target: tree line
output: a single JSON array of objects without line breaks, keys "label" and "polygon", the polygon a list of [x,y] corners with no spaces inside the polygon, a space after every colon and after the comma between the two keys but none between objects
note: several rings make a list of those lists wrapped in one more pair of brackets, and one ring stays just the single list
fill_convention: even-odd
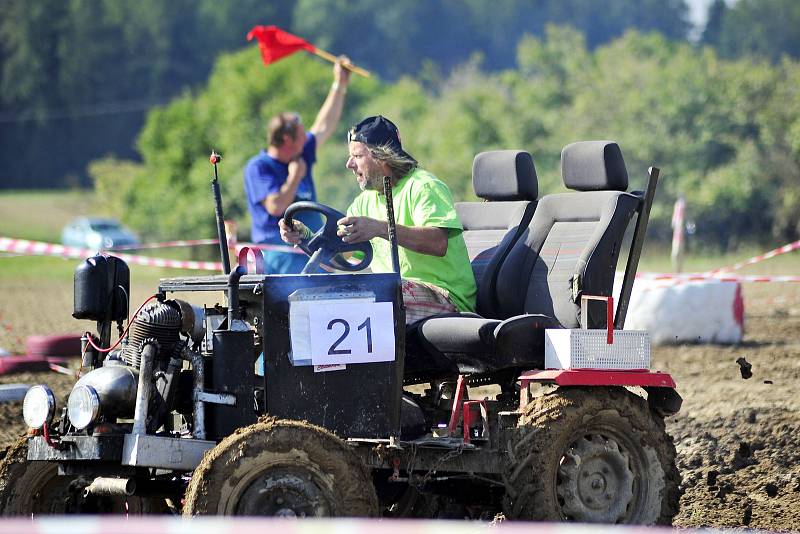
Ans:
[{"label": "tree line", "polygon": [[[723,59],[711,46],[699,49],[689,43],[670,40],[660,34],[632,31],[592,50],[582,32],[564,26],[548,26],[543,38],[528,36],[519,41],[514,67],[495,72],[484,67],[482,58],[476,55],[447,75],[432,73],[425,78],[402,77],[394,82],[357,78],[351,86],[339,133],[322,150],[315,173],[321,201],[343,210],[357,190],[351,174],[344,167],[346,154],[345,129],[364,116],[381,112],[394,120],[401,129],[404,145],[427,168],[448,182],[457,199],[471,199],[471,163],[476,152],[505,148],[528,149],[534,156],[542,194],[563,191],[558,167],[561,147],[576,140],[613,139],[620,143],[634,188],[643,188],[648,165],[664,169],[651,224],[656,237],[668,239],[672,203],[682,193],[688,200],[698,242],[723,250],[769,238],[784,242],[799,238],[800,222],[798,211],[800,164],[800,62],[785,58],[776,64],[762,58]],[[222,153],[221,178],[227,214],[247,227],[241,172],[246,161],[264,145],[266,119],[284,109],[298,110],[309,123],[329,88],[331,66],[301,53],[264,68],[254,48],[221,55],[204,87],[150,113],[137,143],[143,163],[107,159],[93,163],[91,172],[108,205],[146,235],[165,237],[214,235],[213,209],[209,187],[211,169],[205,156],[214,148]]]},{"label": "tree line", "polygon": [[[492,3],[481,0],[400,0],[388,4],[378,0],[290,0],[269,3],[262,0],[170,0],[2,0],[3,15],[0,19],[0,150],[4,164],[0,172],[0,188],[40,188],[89,185],[85,166],[91,160],[108,154],[134,160],[141,158],[134,145],[148,110],[204,85],[217,54],[246,47],[245,34],[254,24],[276,24],[336,53],[345,53],[386,80],[395,81],[404,75],[422,79],[443,75],[479,54],[485,70],[495,72],[514,67],[517,44],[524,34],[542,38],[546,24],[568,25],[584,33],[589,50],[621,36],[627,29],[658,32],[671,40],[684,41],[690,28],[685,0],[506,0]],[[797,31],[800,16],[795,0],[742,0],[730,6],[721,0],[714,4],[705,42],[721,48],[726,58],[752,52],[771,58],[797,54]]]},{"label": "tree line", "polygon": [[[776,241],[798,237],[797,195],[791,186],[797,180],[800,133],[796,92],[800,5],[793,0],[716,0],[710,7],[708,25],[698,41],[688,41],[687,7],[683,0],[509,0],[491,4],[476,0],[400,1],[388,4],[374,0],[296,0],[287,2],[191,0],[35,0],[4,0],[0,25],[0,150],[3,156],[0,187],[57,187],[94,184],[116,212],[150,238],[213,233],[204,206],[208,186],[205,156],[212,146],[225,153],[223,186],[232,217],[244,217],[240,172],[246,158],[263,145],[265,118],[282,109],[300,110],[309,122],[326,92],[330,67],[300,54],[264,69],[244,34],[255,24],[277,24],[334,53],[346,52],[354,61],[378,74],[377,79],[355,80],[342,127],[369,113],[384,113],[397,120],[417,157],[449,183],[458,198],[470,198],[469,165],[476,152],[493,148],[524,148],[534,154],[544,193],[559,189],[558,156],[561,146],[576,139],[613,138],[621,143],[636,186],[648,164],[666,169],[652,227],[661,236],[668,235],[670,202],[680,193],[687,194],[700,240],[726,249],[770,234]],[[332,142],[320,156],[321,199],[342,208],[355,189],[343,169],[342,146]]]}]

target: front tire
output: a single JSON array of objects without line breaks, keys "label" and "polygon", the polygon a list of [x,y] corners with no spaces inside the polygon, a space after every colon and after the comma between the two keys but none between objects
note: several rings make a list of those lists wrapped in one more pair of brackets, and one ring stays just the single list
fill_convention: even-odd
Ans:
[{"label": "front tire", "polygon": [[680,476],[675,465],[675,446],[665,430],[663,419],[650,410],[644,400],[622,388],[583,388],[572,387],[558,389],[534,400],[527,406],[516,431],[511,434],[506,475],[507,493],[504,505],[506,516],[513,519],[607,523],[670,524],[678,509]]},{"label": "front tire", "polygon": [[255,515],[291,517],[377,516],[378,504],[375,490],[366,468],[344,442],[323,428],[297,421],[268,419],[239,430],[212,449],[194,472],[186,493],[183,516],[206,515]]},{"label": "front tire", "polygon": [[58,475],[58,463],[46,461],[27,461],[28,438],[21,438],[8,449],[5,457],[0,464],[0,516],[64,515],[68,514],[87,513],[117,514],[122,513],[139,514],[163,510],[155,505],[155,501],[133,496],[129,497],[85,496],[83,491],[89,482],[82,477]]}]

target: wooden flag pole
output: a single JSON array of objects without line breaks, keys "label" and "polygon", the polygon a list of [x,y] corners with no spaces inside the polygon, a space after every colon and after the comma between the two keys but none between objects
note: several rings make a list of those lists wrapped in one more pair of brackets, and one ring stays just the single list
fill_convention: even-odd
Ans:
[{"label": "wooden flag pole", "polygon": [[[346,69],[367,78],[371,76],[370,72],[362,68],[356,66],[350,63],[343,63],[342,66]],[[315,47],[313,53],[324,59],[335,64],[338,59],[337,57],[325,51]]]}]

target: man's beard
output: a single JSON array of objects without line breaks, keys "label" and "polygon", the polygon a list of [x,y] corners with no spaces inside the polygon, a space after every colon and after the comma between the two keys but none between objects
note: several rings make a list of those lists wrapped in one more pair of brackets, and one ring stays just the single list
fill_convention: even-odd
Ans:
[{"label": "man's beard", "polygon": [[362,190],[374,190],[379,192],[383,190],[383,177],[380,172],[375,171],[374,173],[366,173],[363,175],[364,179],[363,185],[359,184]]}]

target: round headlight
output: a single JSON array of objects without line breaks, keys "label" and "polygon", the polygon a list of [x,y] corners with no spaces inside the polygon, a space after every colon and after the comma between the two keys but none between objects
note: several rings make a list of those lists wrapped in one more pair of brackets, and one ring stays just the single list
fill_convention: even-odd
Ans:
[{"label": "round headlight", "polygon": [[74,388],[71,393],[68,400],[68,416],[70,423],[78,429],[84,429],[97,419],[100,409],[100,399],[95,389],[89,385],[81,385]]},{"label": "round headlight", "polygon": [[51,422],[54,416],[56,404],[53,392],[46,385],[37,385],[30,388],[25,395],[23,403],[23,418],[26,424],[31,428],[38,429]]}]

